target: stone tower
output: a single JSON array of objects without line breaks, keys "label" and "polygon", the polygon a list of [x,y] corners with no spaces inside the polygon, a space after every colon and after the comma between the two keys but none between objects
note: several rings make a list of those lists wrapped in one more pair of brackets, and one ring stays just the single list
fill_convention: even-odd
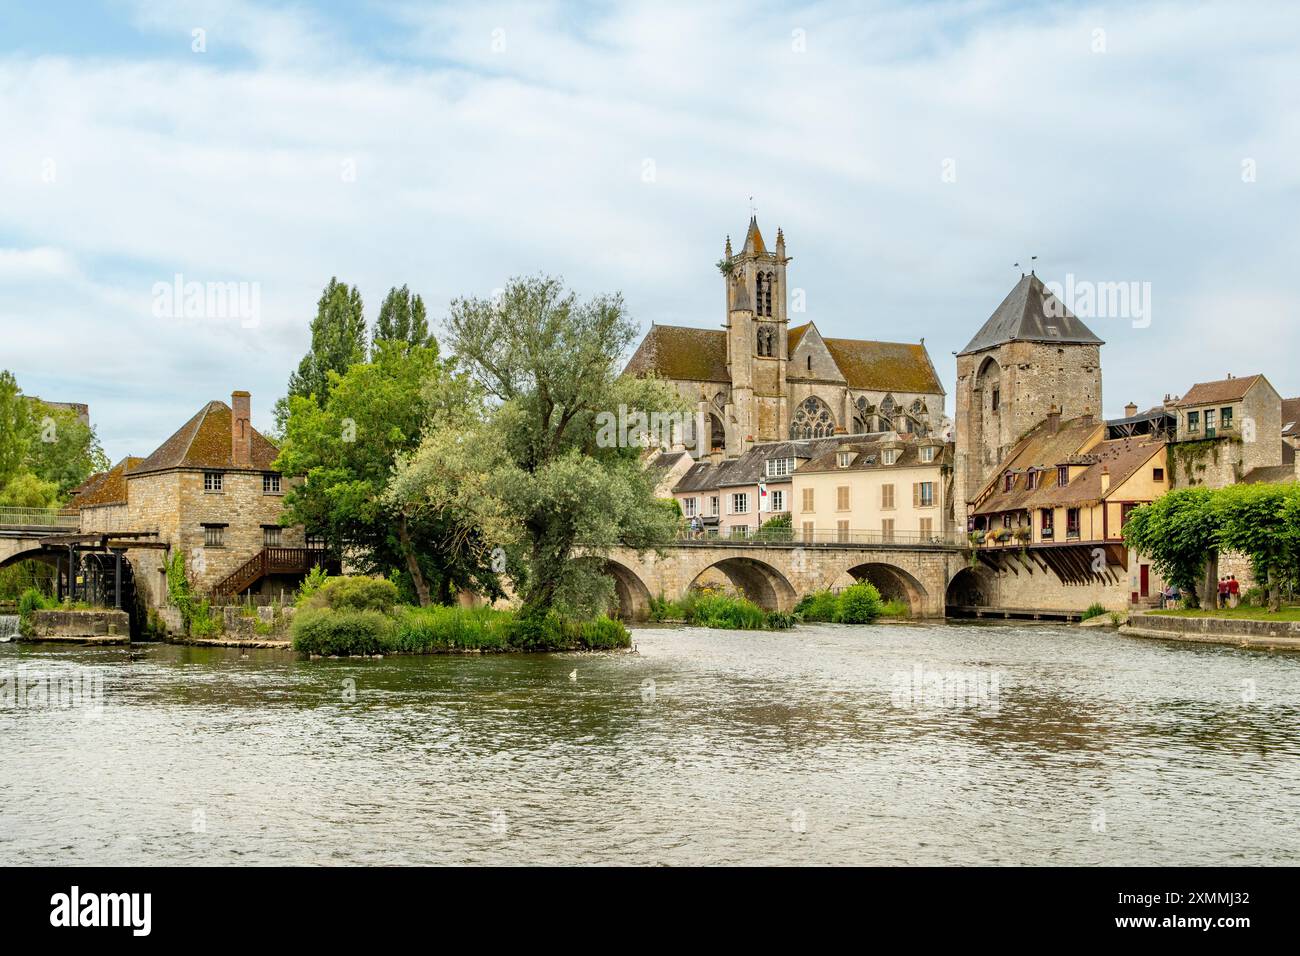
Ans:
[{"label": "stone tower", "polygon": [[1032,274],[1022,277],[986,323],[957,356],[955,509],[958,529],[966,529],[968,501],[976,495],[1014,445],[1055,407],[1064,421],[1088,414],[1100,417],[1102,397],[1100,347],[1104,343]]},{"label": "stone tower", "polygon": [[732,457],[743,451],[748,437],[758,442],[779,440],[789,416],[786,382],[788,355],[787,324],[786,254],[783,233],[778,229],[775,251],[768,251],[755,219],[751,217],[743,249],[734,255],[728,238],[723,259],[726,296],[727,364],[732,389],[727,411],[729,421],[727,454]]}]

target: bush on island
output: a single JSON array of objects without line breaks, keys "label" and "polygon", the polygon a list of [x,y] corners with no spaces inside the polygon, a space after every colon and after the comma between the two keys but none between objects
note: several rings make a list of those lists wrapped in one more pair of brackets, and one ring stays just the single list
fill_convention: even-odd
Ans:
[{"label": "bush on island", "polygon": [[374,655],[383,653],[392,647],[393,620],[379,611],[371,610],[336,610],[308,608],[295,615],[291,630],[294,650],[320,656]]},{"label": "bush on island", "polygon": [[795,607],[795,612],[804,622],[833,622],[837,620],[838,606],[838,596],[827,589],[806,594]]},{"label": "bush on island", "polygon": [[383,578],[360,576],[339,576],[329,578],[312,593],[304,603],[306,608],[317,609],[322,608],[360,610],[391,611],[398,603],[400,596],[397,586],[391,581]]},{"label": "bush on island", "polygon": [[874,622],[881,614],[883,607],[881,596],[874,585],[865,582],[852,585],[840,593],[837,604],[837,619],[840,623],[851,624],[866,624]]}]

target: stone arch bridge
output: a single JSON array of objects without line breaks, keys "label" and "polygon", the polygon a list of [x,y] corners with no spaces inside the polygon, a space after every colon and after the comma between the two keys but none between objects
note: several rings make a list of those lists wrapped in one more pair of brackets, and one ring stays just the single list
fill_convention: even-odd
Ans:
[{"label": "stone arch bridge", "polygon": [[791,611],[803,594],[859,581],[871,581],[886,598],[903,598],[910,604],[914,618],[943,618],[950,589],[972,574],[968,560],[959,547],[948,544],[759,543],[747,540],[710,539],[678,542],[657,552],[615,548],[607,555],[606,570],[614,578],[622,617],[642,620],[648,615],[651,596],[675,600],[717,573],[756,603],[769,610]]}]

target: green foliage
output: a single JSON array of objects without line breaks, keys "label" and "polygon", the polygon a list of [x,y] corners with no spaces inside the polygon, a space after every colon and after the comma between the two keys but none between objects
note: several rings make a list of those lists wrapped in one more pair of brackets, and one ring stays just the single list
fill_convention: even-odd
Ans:
[{"label": "green foliage", "polygon": [[330,374],[344,375],[352,365],[366,361],[366,326],[359,288],[351,287],[332,277],[319,299],[317,314],[311,324],[311,347],[289,380],[287,397],[276,404],[277,427],[282,432],[291,413],[292,399],[296,397],[311,400],[323,408],[328,398],[331,385]]},{"label": "green foliage", "polygon": [[419,450],[400,465],[388,497],[403,508],[434,506],[471,516],[496,548],[529,616],[559,610],[568,618],[587,618],[610,605],[613,587],[598,560],[572,560],[579,548],[592,557],[617,544],[645,550],[670,539],[679,528],[678,510],[655,501],[652,476],[641,466],[639,445],[608,440],[620,410],[686,414],[683,399],[660,381],[620,377],[621,358],[638,332],[619,296],[600,296],[582,303],[555,278],[510,279],[500,300],[462,299],[452,302],[445,338],[460,363],[493,402],[476,415],[441,421],[428,430]]},{"label": "green foliage", "polygon": [[50,507],[64,500],[68,492],[95,472],[107,469],[109,465],[93,429],[82,421],[74,410],[52,406],[24,396],[11,372],[0,370],[0,507]]},{"label": "green foliage", "polygon": [[45,595],[35,588],[29,588],[22,593],[18,602],[18,611],[20,618],[26,619],[33,611],[49,609],[57,607],[57,601]]},{"label": "green foliage", "polygon": [[905,600],[895,598],[885,601],[882,607],[881,617],[904,618],[909,618],[911,615],[911,608],[909,603]]},{"label": "green foliage", "polygon": [[392,644],[393,651],[405,653],[426,653],[453,650],[509,650],[509,628],[514,616],[511,612],[494,610],[488,607],[471,608],[432,606],[425,608],[404,607],[398,610]]},{"label": "green foliage", "polygon": [[687,622],[696,626],[729,629],[763,629],[768,627],[768,615],[762,608],[745,598],[724,594],[702,594],[691,603],[686,616]]},{"label": "green foliage", "polygon": [[222,632],[223,624],[220,616],[214,616],[207,600],[199,600],[194,593],[188,580],[183,552],[177,550],[167,561],[165,567],[169,601],[180,612],[186,636],[203,638],[216,636]]},{"label": "green foliage", "polygon": [[342,375],[331,373],[331,389],[324,403],[291,396],[283,443],[275,466],[285,474],[304,474],[306,481],[289,489],[284,501],[289,520],[324,536],[336,551],[346,546],[362,571],[386,576],[395,571],[407,574],[420,603],[430,603],[432,590],[444,604],[462,587],[495,595],[499,593],[483,537],[465,511],[442,499],[399,499],[386,494],[395,466],[417,448],[426,429],[442,423],[470,421],[479,402],[469,382],[439,358],[436,344],[418,347],[379,339],[370,362],[355,363]]},{"label": "green foliage", "polygon": [[26,589],[33,588],[47,595],[53,594],[55,589],[55,569],[50,565],[43,562],[29,560],[17,562],[0,570],[0,601],[15,601]]},{"label": "green foliage", "polygon": [[311,568],[305,576],[296,596],[295,605],[301,607],[330,579],[323,566],[318,565]]},{"label": "green foliage", "polygon": [[390,648],[394,625],[393,619],[375,610],[345,610],[309,609],[300,611],[295,615],[291,630],[294,649],[306,653],[322,656],[377,655]]},{"label": "green foliage", "polygon": [[1107,613],[1105,607],[1098,602],[1094,602],[1085,609],[1081,616],[1081,620],[1087,620]]},{"label": "green foliage", "polygon": [[429,331],[424,303],[419,295],[412,295],[408,287],[404,284],[401,289],[391,288],[381,306],[374,333],[374,342],[385,341],[397,342],[407,346],[426,347],[434,343]]},{"label": "green foliage", "polygon": [[391,580],[362,576],[341,576],[327,579],[304,603],[305,607],[313,609],[326,608],[337,610],[375,610],[383,612],[391,611],[399,601],[398,589]]},{"label": "green foliage", "polygon": [[840,593],[837,603],[837,622],[848,624],[866,624],[874,622],[881,614],[883,607],[881,596],[874,585],[863,582],[847,587]]},{"label": "green foliage", "polygon": [[804,622],[833,622],[837,620],[838,608],[838,596],[830,590],[822,590],[805,595],[798,603],[795,608],[795,612]]},{"label": "green foliage", "polygon": [[1124,526],[1123,534],[1126,545],[1149,557],[1157,572],[1192,600],[1203,587],[1207,562],[1216,552],[1219,517],[1214,507],[1214,492],[1204,488],[1172,490],[1151,504],[1134,509]]}]

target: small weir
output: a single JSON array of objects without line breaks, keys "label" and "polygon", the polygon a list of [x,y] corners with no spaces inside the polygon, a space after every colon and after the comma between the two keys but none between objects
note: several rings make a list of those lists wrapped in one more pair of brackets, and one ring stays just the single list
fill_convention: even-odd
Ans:
[{"label": "small weir", "polygon": [[0,643],[8,642],[14,640],[18,635],[19,616],[14,615],[4,614],[0,614]]}]

